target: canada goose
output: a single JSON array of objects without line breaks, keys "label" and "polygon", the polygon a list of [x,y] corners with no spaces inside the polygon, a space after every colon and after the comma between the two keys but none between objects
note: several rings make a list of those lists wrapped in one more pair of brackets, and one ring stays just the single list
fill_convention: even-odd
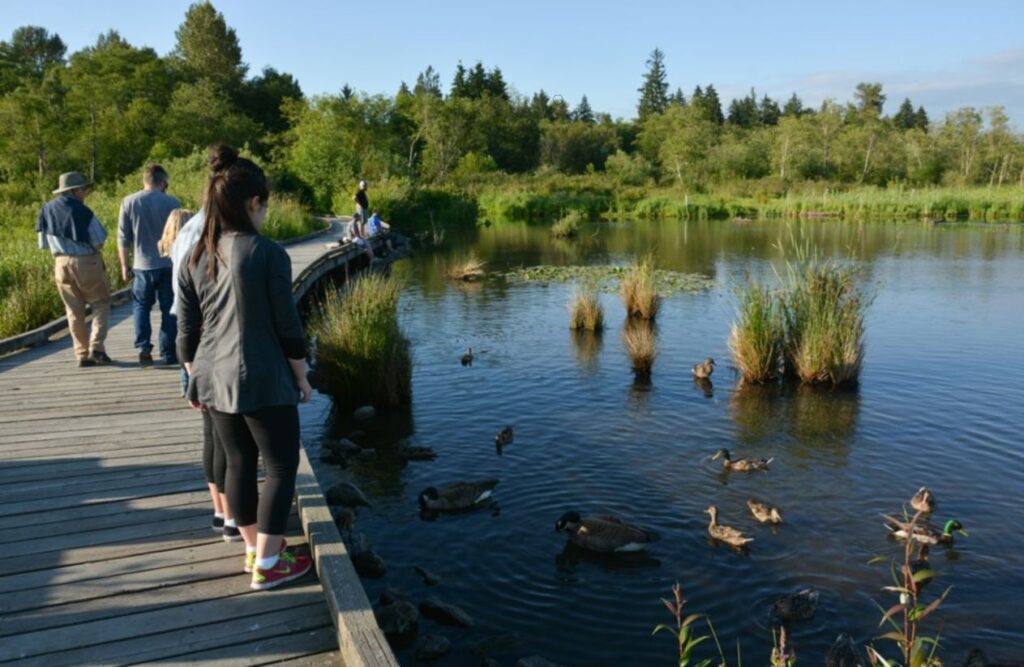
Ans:
[{"label": "canada goose", "polygon": [[933,493],[926,487],[922,486],[911,498],[910,504],[913,509],[920,512],[929,513],[933,513],[937,506]]},{"label": "canada goose", "polygon": [[772,616],[784,624],[796,621],[805,621],[810,619],[815,613],[819,597],[819,592],[811,588],[807,588],[796,593],[780,597],[773,602],[772,609]]},{"label": "canada goose", "polygon": [[762,471],[766,471],[774,458],[737,459],[733,460],[728,449],[722,448],[713,455],[712,460],[723,459],[723,469],[727,470],[743,472]]},{"label": "canada goose", "polygon": [[467,353],[463,354],[460,361],[462,366],[472,366],[474,359],[474,357],[471,346],[467,349]]},{"label": "canada goose", "polygon": [[862,667],[862,662],[859,656],[855,645],[850,635],[843,633],[838,635],[835,641],[828,651],[825,657],[825,663],[826,667]]},{"label": "canada goose", "polygon": [[429,487],[421,492],[417,500],[422,510],[453,511],[469,509],[477,506],[490,498],[494,489],[500,480],[495,479],[484,479],[473,481],[448,483],[439,487]]},{"label": "canada goose", "polygon": [[706,360],[693,366],[692,369],[692,374],[697,378],[702,379],[706,379],[710,378],[714,371],[715,363],[712,358],[707,358]]},{"label": "canada goose", "polygon": [[754,517],[759,521],[763,523],[767,523],[778,524],[783,522],[782,518],[778,508],[769,505],[752,499],[747,499],[747,505]]},{"label": "canada goose", "polygon": [[571,542],[577,546],[591,551],[607,553],[614,552],[636,552],[644,549],[647,544],[658,540],[658,535],[627,523],[613,516],[603,516],[581,517],[578,512],[570,511],[562,515],[555,523],[555,531],[567,533]]},{"label": "canada goose", "polygon": [[717,519],[717,508],[713,505],[704,510],[711,516],[708,528],[709,535],[716,540],[720,541],[735,547],[743,547],[754,540],[748,537],[738,530],[728,526],[718,524]]}]

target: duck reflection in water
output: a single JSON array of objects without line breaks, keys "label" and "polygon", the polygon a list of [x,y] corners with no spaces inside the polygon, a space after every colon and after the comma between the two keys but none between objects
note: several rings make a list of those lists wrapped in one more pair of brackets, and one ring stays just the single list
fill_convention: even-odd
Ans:
[{"label": "duck reflection in water", "polygon": [[701,392],[705,398],[711,399],[714,397],[713,384],[711,380],[707,378],[694,377],[693,382],[695,388]]}]

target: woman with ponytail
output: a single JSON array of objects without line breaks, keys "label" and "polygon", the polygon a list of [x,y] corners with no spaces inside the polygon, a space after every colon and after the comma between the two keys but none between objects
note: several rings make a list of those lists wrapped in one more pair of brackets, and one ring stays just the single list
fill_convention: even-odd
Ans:
[{"label": "woman with ponytail", "polygon": [[[246,545],[245,572],[252,573],[251,587],[261,591],[304,576],[311,568],[311,559],[287,552],[283,536],[293,500],[300,443],[297,403],[309,401],[312,391],[306,376],[306,346],[303,328],[292,298],[291,261],[283,248],[258,233],[266,216],[269,191],[263,169],[225,145],[211,147],[211,172],[206,189],[203,233],[179,275],[177,351],[189,374],[188,399],[193,406],[208,411],[227,458],[226,497]],[[261,496],[257,487],[257,461],[262,455],[267,476]]]}]

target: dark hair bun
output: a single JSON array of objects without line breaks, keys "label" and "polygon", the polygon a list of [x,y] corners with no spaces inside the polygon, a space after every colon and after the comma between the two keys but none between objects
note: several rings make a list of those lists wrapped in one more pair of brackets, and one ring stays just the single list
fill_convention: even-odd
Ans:
[{"label": "dark hair bun", "polygon": [[235,164],[239,157],[235,150],[223,143],[219,143],[211,146],[209,150],[208,165],[210,170],[215,173],[225,170]]}]

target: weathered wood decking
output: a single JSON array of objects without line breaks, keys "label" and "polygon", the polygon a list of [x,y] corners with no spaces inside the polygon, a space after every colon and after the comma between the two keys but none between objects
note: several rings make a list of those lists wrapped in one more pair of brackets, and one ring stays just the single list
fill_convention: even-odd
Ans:
[{"label": "weathered wood decking", "polygon": [[[201,467],[201,418],[181,401],[178,368],[138,368],[129,303],[114,308],[107,346],[113,366],[78,369],[67,337],[0,359],[0,538],[5,556],[0,567],[0,661],[29,665],[135,664],[145,662],[250,665],[283,662],[290,664],[340,664],[342,659],[332,613],[317,577],[311,576],[280,590],[251,594],[243,571],[241,543],[227,544],[209,528],[211,508]],[[289,246],[296,277],[325,253],[324,242],[338,237],[335,233]],[[289,544],[305,544],[300,518],[294,515],[288,536]],[[154,339],[159,326],[154,314]]]}]

